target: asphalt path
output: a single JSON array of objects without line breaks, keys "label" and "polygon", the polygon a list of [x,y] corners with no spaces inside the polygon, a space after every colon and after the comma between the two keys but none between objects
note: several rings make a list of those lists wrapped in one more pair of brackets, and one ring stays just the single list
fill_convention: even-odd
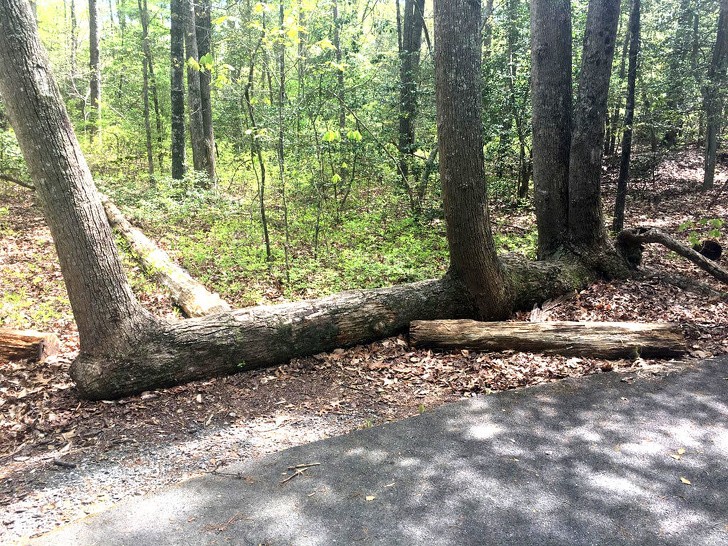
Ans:
[{"label": "asphalt path", "polygon": [[659,372],[607,373],[487,396],[442,407],[413,418],[282,451],[268,457],[222,469],[223,475],[209,474],[144,497],[127,500],[109,510],[57,530],[31,543],[55,545],[356,545],[728,545],[728,358],[723,357]]}]

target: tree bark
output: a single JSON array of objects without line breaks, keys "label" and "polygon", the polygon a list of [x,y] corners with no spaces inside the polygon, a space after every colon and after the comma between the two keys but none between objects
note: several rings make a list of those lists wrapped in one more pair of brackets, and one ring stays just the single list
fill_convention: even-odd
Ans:
[{"label": "tree bark", "polygon": [[15,360],[25,359],[42,362],[49,357],[57,354],[60,347],[60,343],[57,337],[53,334],[30,331],[20,331],[0,328],[0,363]]},{"label": "tree bark", "polygon": [[97,0],[89,0],[89,42],[90,61],[89,65],[91,74],[90,79],[90,96],[89,133],[92,140],[98,136],[98,144],[101,144],[101,130],[100,126],[101,116],[101,72],[99,42],[99,25]]},{"label": "tree bark", "polygon": [[171,18],[170,35],[171,44],[170,49],[171,69],[171,174],[173,179],[183,179],[185,171],[185,125],[184,112],[185,108],[184,75],[184,56],[185,0],[171,0],[170,5]]},{"label": "tree bark", "polygon": [[578,97],[574,111],[574,127],[571,144],[569,170],[569,212],[568,216],[570,240],[577,248],[593,248],[601,245],[607,240],[602,217],[600,179],[608,93],[621,0],[590,0],[588,10]]},{"label": "tree bark", "polygon": [[133,227],[114,204],[106,197],[102,195],[102,200],[110,225],[120,233],[129,244],[147,274],[151,276],[170,291],[171,298],[183,311],[187,317],[200,317],[232,309],[218,294],[209,292],[205,287],[174,262],[168,255],[139,230]]},{"label": "tree bark", "polygon": [[149,73],[151,56],[150,52],[148,30],[148,12],[146,0],[137,0],[142,30],[142,49],[143,53],[142,66],[143,81],[142,94],[147,156],[147,170],[151,181],[154,175],[154,158],[152,140],[152,133],[150,111],[149,91],[150,87],[149,82]]},{"label": "tree bark", "polygon": [[498,351],[509,350],[594,358],[618,359],[643,357],[648,358],[670,358],[686,354],[687,348],[683,333],[677,324],[661,323],[547,322],[479,322],[471,320],[440,320],[436,321],[413,321],[410,326],[409,335],[410,344],[415,347],[428,347],[444,349],[467,349],[481,351]]},{"label": "tree bark", "polygon": [[721,0],[717,35],[710,67],[708,73],[708,82],[703,91],[704,97],[704,105],[707,121],[704,176],[702,188],[706,190],[713,187],[714,182],[719,131],[723,106],[722,88],[726,80],[726,69],[728,65],[728,0]]},{"label": "tree bark", "polygon": [[435,49],[437,120],[441,180],[448,241],[450,250],[450,274],[463,282],[474,302],[480,318],[486,319],[501,318],[509,314],[512,301],[508,284],[497,257],[491,232],[485,178],[482,133],[480,25],[480,3],[469,0],[435,0]]},{"label": "tree bark", "polygon": [[187,63],[188,105],[190,138],[193,157],[193,167],[196,172],[208,173],[207,157],[204,130],[200,86],[200,68],[192,66],[191,60],[199,63],[199,54],[197,46],[195,15],[194,7],[191,0],[184,0],[185,22],[185,46]]},{"label": "tree bark", "polygon": [[[205,151],[205,157],[208,179],[214,184],[216,180],[216,165],[215,142],[212,111],[211,92],[211,73],[209,69],[203,68],[200,73],[200,100],[201,104]],[[194,3],[198,52],[201,59],[211,53],[211,37],[212,33],[211,12],[211,0],[199,0]]]},{"label": "tree bark", "polygon": [[641,0],[632,0],[632,8],[630,13],[629,26],[630,41],[629,52],[629,61],[627,77],[627,95],[621,151],[620,170],[617,186],[617,193],[615,203],[615,210],[612,228],[615,233],[622,231],[624,224],[627,189],[630,177],[630,166],[632,145],[633,125],[635,106],[635,94],[638,58],[640,46],[640,18]]},{"label": "tree bark", "polygon": [[531,53],[532,65],[531,84],[532,88],[533,162],[534,197],[538,230],[538,258],[544,259],[556,254],[567,240],[569,200],[569,157],[571,145],[572,105],[572,52],[570,0],[531,0]]}]

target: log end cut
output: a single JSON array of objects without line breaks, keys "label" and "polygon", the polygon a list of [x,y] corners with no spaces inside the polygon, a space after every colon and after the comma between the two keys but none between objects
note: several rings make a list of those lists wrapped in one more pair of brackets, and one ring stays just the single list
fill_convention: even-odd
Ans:
[{"label": "log end cut", "polygon": [[25,331],[6,329],[0,329],[0,363],[5,363],[12,360],[18,360],[25,359],[42,362],[49,357],[58,354],[60,347],[60,342],[56,335],[49,333],[45,333],[27,330]]}]

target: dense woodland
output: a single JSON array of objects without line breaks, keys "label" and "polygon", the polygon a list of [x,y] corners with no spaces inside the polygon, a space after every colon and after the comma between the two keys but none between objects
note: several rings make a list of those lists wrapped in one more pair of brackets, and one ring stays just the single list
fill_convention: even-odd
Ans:
[{"label": "dense woodland", "polygon": [[[262,365],[397,333],[414,318],[507,318],[511,312],[583,287],[596,279],[625,277],[636,263],[628,253],[643,242],[665,242],[635,232],[615,249],[611,236],[638,223],[630,216],[630,180],[649,180],[664,157],[679,148],[697,148],[704,159],[704,177],[696,192],[713,188],[725,105],[728,11],[727,0],[487,1],[481,6],[456,1],[450,6],[418,0],[236,2],[216,4],[184,1],[37,2],[31,8],[66,110],[97,186],[143,231],[171,251],[198,280],[236,307],[323,296],[345,289],[394,286],[390,289],[248,312],[234,311],[180,327],[162,326],[136,308],[135,297],[114,281],[100,294],[87,293],[92,278],[114,278],[94,265],[63,221],[58,189],[70,175],[47,158],[65,162],[75,148],[70,136],[65,149],[28,151],[50,131],[16,119],[28,107],[10,103],[28,89],[21,64],[37,49],[13,47],[25,19],[8,16],[23,2],[3,1],[5,44],[2,95],[10,113],[0,112],[0,183],[34,186],[49,218],[81,336],[81,352],[92,361],[94,379],[80,391],[91,397],[117,396],[165,384]],[[720,238],[724,219],[707,211],[683,228],[683,244]],[[489,201],[502,209],[535,210],[536,223],[507,234],[488,216]],[[601,178],[609,162],[620,165],[615,202],[602,203]],[[129,364],[163,354],[150,377]],[[312,315],[326,317],[312,329],[297,331],[294,325]],[[719,279],[725,272],[697,255],[692,257]],[[202,355],[209,356],[209,370],[187,365]],[[21,138],[19,146],[9,120],[14,113]],[[103,321],[129,315],[128,325]],[[71,270],[85,279],[68,280]],[[514,252],[498,260],[496,251]],[[79,364],[75,379],[85,381]]]}]

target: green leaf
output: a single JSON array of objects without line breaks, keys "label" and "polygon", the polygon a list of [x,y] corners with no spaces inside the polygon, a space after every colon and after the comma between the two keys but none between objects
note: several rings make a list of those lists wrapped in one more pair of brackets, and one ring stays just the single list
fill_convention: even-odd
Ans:
[{"label": "green leaf", "polygon": [[361,142],[363,138],[361,133],[357,130],[352,130],[354,131],[349,131],[347,134],[347,139],[351,141],[360,142]]},{"label": "green leaf", "polygon": [[332,184],[336,184],[340,182],[341,180],[341,176],[338,174],[334,174],[331,179]]},{"label": "green leaf", "polygon": [[335,142],[340,140],[340,136],[338,132],[329,130],[322,135],[322,141],[325,142]]},{"label": "green leaf", "polygon": [[213,67],[214,60],[212,54],[209,52],[199,58],[199,65],[206,71],[211,71]]},{"label": "green leaf", "polygon": [[200,71],[200,65],[198,61],[192,57],[190,57],[187,61],[187,66],[193,69],[193,70]]},{"label": "green leaf", "polygon": [[218,17],[211,21],[212,24],[218,26],[216,25],[220,25],[225,22],[231,17],[227,15],[223,15],[223,16]]}]

